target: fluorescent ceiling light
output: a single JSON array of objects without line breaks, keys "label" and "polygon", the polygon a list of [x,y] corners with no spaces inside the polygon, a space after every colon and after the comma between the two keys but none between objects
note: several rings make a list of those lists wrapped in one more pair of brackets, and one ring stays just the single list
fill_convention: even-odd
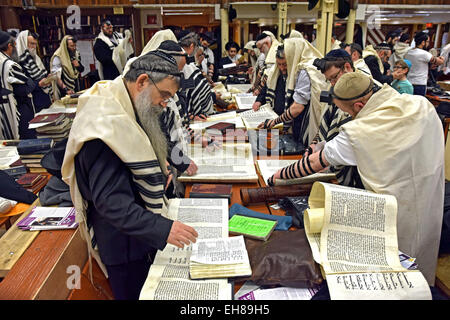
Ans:
[{"label": "fluorescent ceiling light", "polygon": [[203,15],[203,12],[174,12],[170,13],[168,12],[164,12],[164,15],[168,16],[181,15]]}]

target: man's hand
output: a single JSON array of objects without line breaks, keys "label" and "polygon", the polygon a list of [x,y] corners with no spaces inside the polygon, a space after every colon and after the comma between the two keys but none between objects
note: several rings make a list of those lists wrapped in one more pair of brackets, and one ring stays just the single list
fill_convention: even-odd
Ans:
[{"label": "man's hand", "polygon": [[192,242],[195,243],[198,236],[198,234],[195,229],[178,221],[174,221],[168,237],[167,239],[167,243],[174,245],[179,248],[183,248],[185,244],[188,245]]},{"label": "man's hand", "polygon": [[267,119],[265,122],[261,122],[258,126],[258,129],[272,129],[275,125],[275,120],[271,120],[267,121]]},{"label": "man's hand", "polygon": [[201,114],[199,115],[194,117],[194,121],[205,121],[207,120],[207,116],[203,114]]},{"label": "man's hand", "polygon": [[43,87],[47,85],[46,82],[47,78],[44,78],[40,80],[38,84],[39,87]]},{"label": "man's hand", "polygon": [[261,106],[261,102],[257,101],[252,105],[253,112],[254,111],[258,111]]},{"label": "man's hand", "polygon": [[167,177],[167,181],[166,183],[165,190],[167,190],[173,178],[173,174],[171,172]]},{"label": "man's hand", "polygon": [[72,60],[72,65],[75,67],[79,67],[79,64],[78,60]]},{"label": "man's hand", "polygon": [[192,159],[191,161],[187,169],[186,168],[186,173],[190,176],[194,175],[198,170],[198,168],[194,161]]}]

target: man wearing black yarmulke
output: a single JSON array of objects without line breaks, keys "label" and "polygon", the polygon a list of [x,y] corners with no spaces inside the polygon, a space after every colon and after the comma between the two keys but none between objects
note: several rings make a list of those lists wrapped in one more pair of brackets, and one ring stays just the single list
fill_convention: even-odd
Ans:
[{"label": "man wearing black yarmulke", "polygon": [[370,53],[364,59],[371,72],[373,78],[382,83],[390,83],[393,81],[393,77],[387,73],[389,68],[385,65],[387,64],[392,52],[390,46],[386,43],[381,43],[374,47],[376,52],[367,51],[367,47],[365,51]]}]

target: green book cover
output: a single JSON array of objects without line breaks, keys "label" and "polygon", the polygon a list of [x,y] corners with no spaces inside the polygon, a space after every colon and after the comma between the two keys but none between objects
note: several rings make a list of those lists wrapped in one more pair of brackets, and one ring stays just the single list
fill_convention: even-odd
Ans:
[{"label": "green book cover", "polygon": [[267,240],[274,229],[277,223],[277,221],[244,216],[236,214],[229,221],[229,234],[248,236],[246,237],[262,240]]}]

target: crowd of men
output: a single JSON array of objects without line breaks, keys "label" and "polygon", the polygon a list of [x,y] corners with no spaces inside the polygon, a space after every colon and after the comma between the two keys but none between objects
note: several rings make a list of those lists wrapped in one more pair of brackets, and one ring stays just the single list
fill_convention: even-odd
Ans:
[{"label": "crowd of men", "polygon": [[[215,62],[211,36],[184,30],[176,34],[170,30],[159,30],[145,46],[140,55],[134,56],[131,33],[118,34],[109,20],[104,20],[94,44],[94,54],[100,64],[99,81],[80,96],[61,171],[64,180],[70,188],[70,194],[80,220],[80,228],[88,242],[89,252],[106,271],[116,299],[137,299],[155,254],[168,243],[181,247],[195,241],[198,234],[193,228],[160,215],[165,211],[167,198],[184,196],[183,186],[176,178],[181,174],[195,175],[198,165],[185,154],[191,138],[205,148],[213,147],[215,142],[190,130],[190,122],[215,114],[214,104],[221,98],[212,91],[218,70],[234,65],[247,64],[251,93],[257,97],[253,107],[255,111],[268,103],[278,115],[277,119],[263,121],[258,127],[268,129],[283,122],[283,129],[308,148],[299,161],[278,171],[267,182],[273,185],[277,180],[301,177],[327,169],[335,173],[339,184],[395,195],[398,202],[398,237],[400,250],[414,257],[430,285],[434,284],[444,193],[444,143],[442,125],[433,106],[425,97],[429,71],[449,64],[447,47],[440,56],[428,52],[429,35],[419,31],[414,37],[415,46],[411,48],[409,34],[390,34],[386,42],[373,47],[341,43],[334,38],[333,49],[324,56],[300,33],[294,30],[285,36],[281,42],[269,31],[264,31],[242,48],[232,41],[226,44],[227,56]],[[50,62],[50,72],[46,71],[36,52],[37,34],[23,30],[16,38],[5,32],[0,32],[0,60],[2,86],[5,90],[1,118],[1,139],[24,139],[34,137],[27,124],[34,114],[62,96],[79,91],[79,76],[83,71],[74,36],[65,36]]]}]

